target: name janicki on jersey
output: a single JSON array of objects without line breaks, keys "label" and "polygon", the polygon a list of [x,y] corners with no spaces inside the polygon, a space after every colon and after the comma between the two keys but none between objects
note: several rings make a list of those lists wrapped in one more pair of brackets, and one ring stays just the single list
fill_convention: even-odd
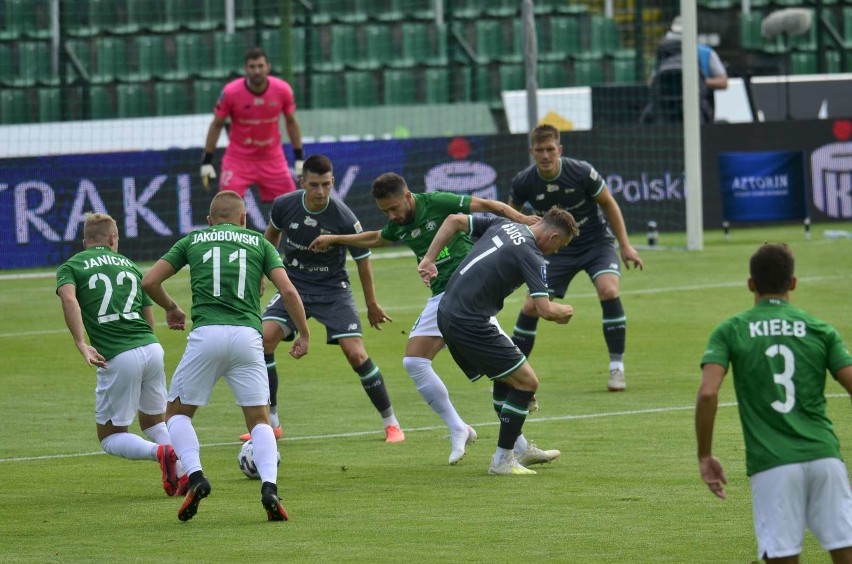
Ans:
[{"label": "name janicki on jersey", "polygon": [[106,265],[122,266],[132,268],[134,263],[124,257],[116,255],[100,255],[90,259],[85,259],[84,264],[84,270],[87,270],[91,268],[95,268]]},{"label": "name janicki on jersey", "polygon": [[751,338],[767,336],[792,336],[802,338],[807,335],[806,324],[804,321],[795,321],[791,322],[783,319],[772,319],[768,320],[762,320],[749,322],[749,332]]},{"label": "name janicki on jersey", "polygon": [[237,242],[246,245],[259,246],[261,241],[260,236],[248,233],[237,232],[224,230],[216,230],[214,231],[202,231],[194,233],[191,244],[225,241]]}]

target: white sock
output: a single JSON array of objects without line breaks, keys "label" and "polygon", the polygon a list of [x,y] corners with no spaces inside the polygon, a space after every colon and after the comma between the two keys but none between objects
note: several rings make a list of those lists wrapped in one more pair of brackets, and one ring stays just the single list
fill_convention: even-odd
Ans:
[{"label": "white sock", "polygon": [[527,450],[528,446],[528,442],[522,433],[518,437],[514,445],[514,449],[513,449],[516,454],[523,454]]},{"label": "white sock", "polygon": [[270,408],[270,424],[273,429],[279,427],[280,423],[277,411],[277,405],[274,410]]},{"label": "white sock", "polygon": [[498,447],[492,459],[492,465],[497,465],[502,461],[512,457],[514,451]]},{"label": "white sock", "polygon": [[151,441],[161,445],[167,444],[171,444],[171,439],[165,422],[160,422],[151,427],[143,430],[144,433]]},{"label": "white sock", "polygon": [[185,473],[191,473],[202,470],[200,459],[200,444],[196,433],[192,425],[192,419],[184,415],[173,415],[167,422],[167,426],[172,443],[178,457],[183,466]]},{"label": "white sock", "polygon": [[466,424],[460,417],[451,402],[447,388],[432,367],[432,361],[426,358],[418,357],[404,357],[403,364],[421,396],[437,415],[439,415],[449,428],[451,433],[460,433],[466,431]]},{"label": "white sock", "polygon": [[257,470],[262,482],[266,482],[277,483],[278,456],[277,443],[271,426],[264,423],[260,423],[251,430],[251,435],[254,448],[254,457]]},{"label": "white sock", "polygon": [[100,444],[103,450],[109,454],[132,460],[157,460],[157,451],[158,445],[132,433],[126,432],[121,432],[110,435],[103,439]]},{"label": "white sock", "polygon": [[400,427],[399,423],[394,413],[392,408],[390,408],[382,415],[383,427],[393,426]]},{"label": "white sock", "polygon": [[623,371],[624,371],[624,365],[623,361],[611,361],[609,367],[610,370],[614,370],[617,369]]}]

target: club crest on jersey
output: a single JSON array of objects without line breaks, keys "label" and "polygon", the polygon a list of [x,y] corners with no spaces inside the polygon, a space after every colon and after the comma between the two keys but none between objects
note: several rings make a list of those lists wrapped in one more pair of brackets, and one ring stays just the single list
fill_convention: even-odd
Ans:
[{"label": "club crest on jersey", "polygon": [[414,229],[411,233],[411,236],[415,238],[419,237],[422,232],[420,228],[416,228],[418,229]]},{"label": "club crest on jersey", "polygon": [[547,184],[546,187],[546,191],[547,193],[551,193],[559,190],[559,186],[554,184]]},{"label": "club crest on jersey", "polygon": [[426,223],[425,228],[428,231],[433,231],[435,230],[437,226],[435,221],[431,220]]},{"label": "club crest on jersey", "polygon": [[263,98],[255,97],[253,100],[253,104],[256,106],[263,105],[265,102]]},{"label": "club crest on jersey", "polygon": [[318,224],[317,220],[314,219],[309,216],[306,216],[304,221],[302,222],[306,225],[310,227],[316,227]]}]

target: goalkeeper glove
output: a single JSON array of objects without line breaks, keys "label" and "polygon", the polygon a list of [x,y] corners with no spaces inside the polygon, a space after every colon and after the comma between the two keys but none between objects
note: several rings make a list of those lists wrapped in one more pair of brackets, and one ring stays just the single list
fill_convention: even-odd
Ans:
[{"label": "goalkeeper glove", "polygon": [[216,172],[214,167],[212,164],[212,160],[213,154],[205,152],[200,170],[200,175],[205,189],[209,190],[210,178],[216,178]]},{"label": "goalkeeper glove", "polygon": [[294,165],[294,172],[297,177],[301,177],[304,161],[304,150],[301,148],[297,149],[295,148],[293,149],[295,158]]}]

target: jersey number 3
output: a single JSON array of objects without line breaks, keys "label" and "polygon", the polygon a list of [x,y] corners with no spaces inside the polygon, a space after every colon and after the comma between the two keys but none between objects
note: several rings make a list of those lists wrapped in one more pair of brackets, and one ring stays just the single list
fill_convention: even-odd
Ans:
[{"label": "jersey number 3", "polygon": [[765,352],[766,356],[773,358],[779,355],[783,358],[784,363],[782,372],[773,374],[774,382],[784,387],[786,400],[783,402],[776,400],[771,403],[771,407],[777,411],[785,414],[790,412],[793,408],[795,404],[795,387],[792,379],[795,372],[795,358],[792,351],[786,346],[777,344],[769,347]]}]

